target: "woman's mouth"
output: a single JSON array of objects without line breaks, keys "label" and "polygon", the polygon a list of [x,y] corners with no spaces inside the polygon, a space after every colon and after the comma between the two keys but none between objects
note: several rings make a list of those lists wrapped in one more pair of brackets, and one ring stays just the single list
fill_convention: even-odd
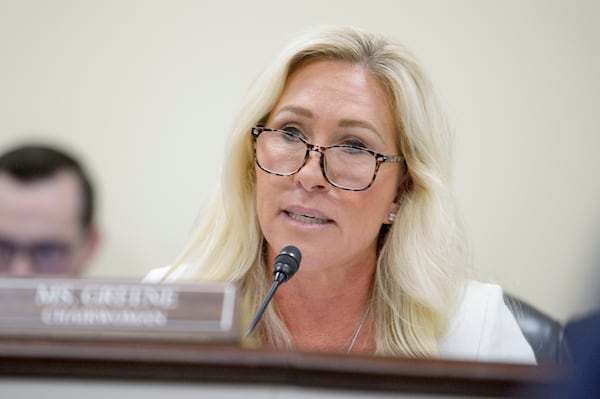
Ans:
[{"label": "woman's mouth", "polygon": [[296,213],[288,211],[284,212],[291,218],[295,220],[303,223],[316,224],[323,224],[327,223],[331,221],[330,219],[319,218],[311,216]]}]

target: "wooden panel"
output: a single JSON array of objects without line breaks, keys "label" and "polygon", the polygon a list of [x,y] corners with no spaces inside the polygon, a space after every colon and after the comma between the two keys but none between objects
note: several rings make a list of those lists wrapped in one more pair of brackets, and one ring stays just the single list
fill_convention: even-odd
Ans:
[{"label": "wooden panel", "polygon": [[227,345],[208,345],[186,342],[117,341],[113,340],[92,341],[88,340],[12,338],[0,338],[0,375],[7,377],[84,378],[111,380],[181,382],[189,383],[264,384],[271,386],[293,386],[380,392],[457,395],[480,397],[509,397],[526,387],[553,386],[563,378],[563,371],[557,368],[520,365],[429,360],[254,350]]}]

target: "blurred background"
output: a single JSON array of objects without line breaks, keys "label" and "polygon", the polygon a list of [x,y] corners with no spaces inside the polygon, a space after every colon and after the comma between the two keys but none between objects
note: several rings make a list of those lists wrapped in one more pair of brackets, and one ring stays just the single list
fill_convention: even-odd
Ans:
[{"label": "blurred background", "polygon": [[222,160],[228,155],[223,141],[246,88],[288,39],[311,25],[350,24],[388,35],[412,49],[432,77],[455,134],[455,188],[470,241],[471,253],[479,279],[493,281],[562,321],[595,307],[600,263],[600,180],[598,105],[600,101],[600,3],[595,1],[521,0],[389,1],[313,0],[294,2],[268,0],[211,2],[174,0],[0,0],[0,151],[28,140],[57,144],[79,155],[91,173],[98,191],[98,220],[104,236],[100,252],[87,276],[140,279],[149,269],[170,263],[185,243],[201,204],[215,187]]}]

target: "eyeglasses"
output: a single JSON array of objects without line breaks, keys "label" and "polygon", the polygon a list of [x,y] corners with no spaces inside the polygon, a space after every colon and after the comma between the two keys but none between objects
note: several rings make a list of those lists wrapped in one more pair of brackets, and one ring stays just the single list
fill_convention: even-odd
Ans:
[{"label": "eyeglasses", "polygon": [[0,272],[5,273],[9,273],[11,268],[11,264],[15,257],[20,254],[27,256],[30,260],[35,273],[44,274],[54,274],[63,272],[70,252],[70,248],[68,244],[53,241],[32,243],[28,245],[20,244],[4,239],[0,238]]},{"label": "eyeglasses", "polygon": [[382,163],[389,162],[401,162],[405,159],[400,155],[384,155],[368,149],[350,145],[319,146],[309,143],[297,134],[283,130],[268,128],[259,126],[251,128],[251,133],[255,141],[255,155],[256,163],[263,171],[280,176],[289,176],[298,173],[307,162],[311,151],[315,151],[321,153],[320,162],[321,169],[326,180],[333,186],[344,190],[355,191],[362,191],[369,188],[373,182]]}]

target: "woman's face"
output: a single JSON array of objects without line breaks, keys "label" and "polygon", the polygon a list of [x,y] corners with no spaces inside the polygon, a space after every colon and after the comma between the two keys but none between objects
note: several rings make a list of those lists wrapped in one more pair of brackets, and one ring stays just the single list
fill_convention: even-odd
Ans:
[{"label": "woman's face", "polygon": [[[326,181],[320,166],[321,154],[311,151],[309,160],[299,172],[291,176],[280,176],[267,173],[256,166],[257,200],[257,212],[261,228],[267,243],[268,259],[272,259],[285,245],[296,245],[301,251],[303,257],[301,271],[323,271],[328,268],[368,265],[375,266],[378,233],[383,223],[389,223],[388,214],[397,211],[396,197],[400,175],[400,163],[383,163],[372,186],[364,191],[348,191],[333,187]],[[383,87],[363,67],[339,61],[319,60],[303,65],[290,76],[281,96],[271,112],[265,127],[288,130],[300,134],[307,142],[320,146],[354,143],[383,154],[396,154],[394,119]]]}]

